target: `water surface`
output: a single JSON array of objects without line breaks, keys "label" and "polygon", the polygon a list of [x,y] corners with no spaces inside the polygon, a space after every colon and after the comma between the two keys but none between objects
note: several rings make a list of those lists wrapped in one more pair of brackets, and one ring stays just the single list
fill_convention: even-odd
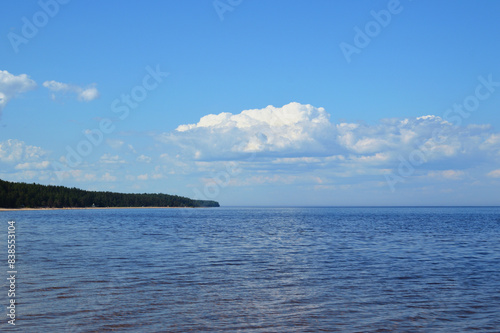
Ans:
[{"label": "water surface", "polygon": [[[1,248],[6,249],[7,220],[16,219],[17,253],[17,319],[15,328],[9,327],[5,315],[0,329],[23,332],[139,332],[388,332],[499,332],[500,323],[500,208],[228,208],[206,209],[130,209],[2,212]],[[0,301],[7,306],[7,283],[3,282]]]}]

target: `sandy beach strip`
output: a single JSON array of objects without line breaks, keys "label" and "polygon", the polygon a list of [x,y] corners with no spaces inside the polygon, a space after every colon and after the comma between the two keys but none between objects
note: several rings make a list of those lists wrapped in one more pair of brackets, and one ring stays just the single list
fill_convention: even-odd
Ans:
[{"label": "sandy beach strip", "polygon": [[3,211],[41,211],[62,210],[91,210],[114,209],[169,209],[192,208],[199,208],[197,207],[153,207],[148,206],[146,207],[74,207],[52,208],[0,208],[0,212]]}]

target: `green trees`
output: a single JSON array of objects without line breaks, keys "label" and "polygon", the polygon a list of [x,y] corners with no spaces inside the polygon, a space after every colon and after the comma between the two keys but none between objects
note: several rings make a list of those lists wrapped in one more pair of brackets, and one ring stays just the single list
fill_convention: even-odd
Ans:
[{"label": "green trees", "polygon": [[219,207],[219,203],[214,201],[193,200],[185,197],[163,194],[130,194],[110,192],[85,191],[77,188],[69,188],[61,186],[50,186],[35,184],[17,183],[0,180],[0,208],[38,208],[91,207],[94,205],[97,207],[209,207]]}]

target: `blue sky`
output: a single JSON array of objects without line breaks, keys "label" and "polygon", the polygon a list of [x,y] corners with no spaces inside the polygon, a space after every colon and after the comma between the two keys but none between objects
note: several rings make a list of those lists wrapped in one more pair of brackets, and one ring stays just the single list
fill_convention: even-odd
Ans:
[{"label": "blue sky", "polygon": [[130,192],[160,192],[219,201],[223,205],[500,205],[500,86],[499,3],[495,1],[316,1],[113,1],[44,0],[38,1],[5,1],[0,16],[0,179],[72,186],[85,189]]}]

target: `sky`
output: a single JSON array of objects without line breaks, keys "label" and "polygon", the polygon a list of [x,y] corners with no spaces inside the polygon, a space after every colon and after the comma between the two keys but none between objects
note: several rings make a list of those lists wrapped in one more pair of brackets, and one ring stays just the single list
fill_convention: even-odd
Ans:
[{"label": "sky", "polygon": [[373,1],[282,0],[114,1],[49,0],[22,1],[4,1],[0,17],[0,180],[69,186],[83,189],[135,193],[165,193],[218,201],[224,206],[242,205],[319,206],[352,205],[500,205],[500,46],[498,42],[500,2],[407,0]]}]

